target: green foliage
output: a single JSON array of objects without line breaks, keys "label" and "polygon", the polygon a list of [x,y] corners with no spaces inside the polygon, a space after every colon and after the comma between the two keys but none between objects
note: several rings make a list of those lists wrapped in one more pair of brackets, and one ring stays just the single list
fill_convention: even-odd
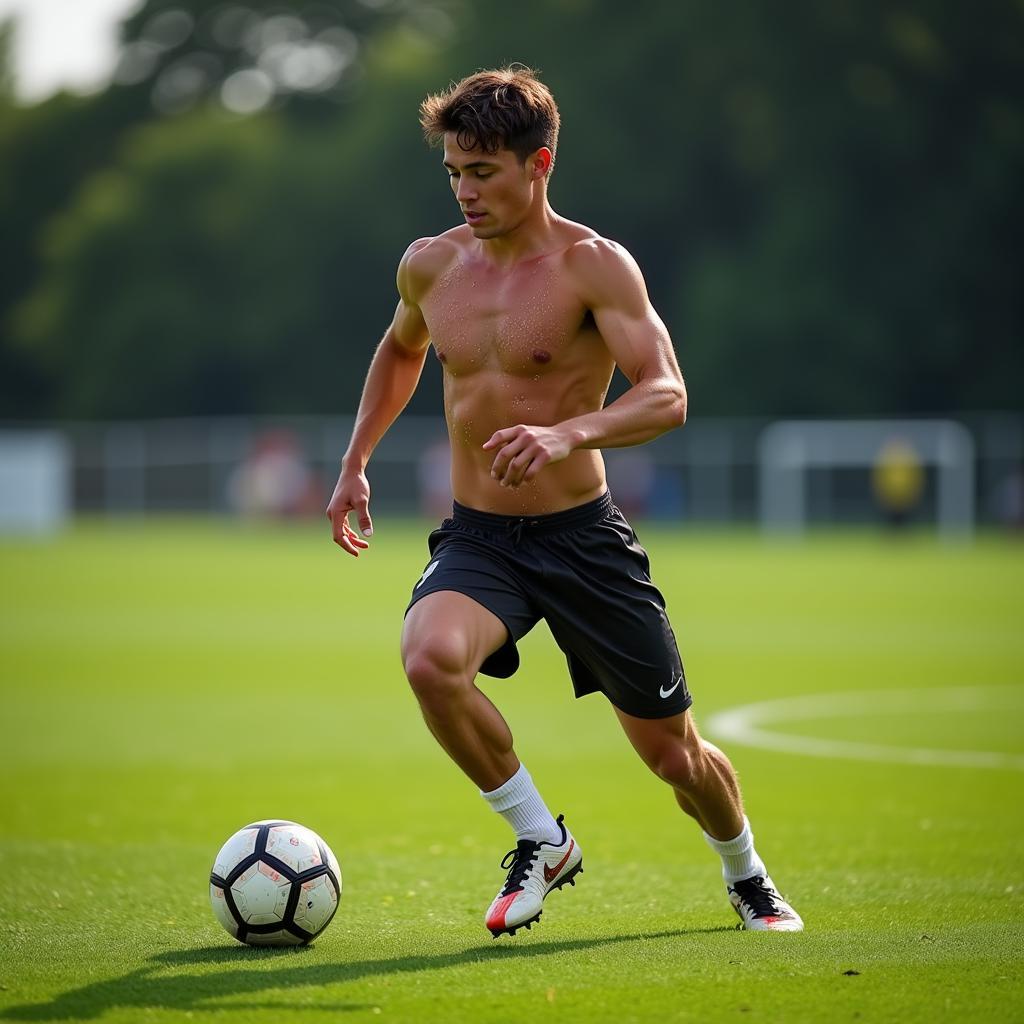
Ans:
[{"label": "green foliage", "polygon": [[[364,3],[360,0],[323,0],[313,6],[303,0],[250,0],[245,4],[223,4],[200,0],[147,0],[123,23],[121,60],[115,74],[116,82],[148,90],[156,111],[166,114],[180,114],[211,98],[233,109],[236,99],[253,111],[271,103],[278,108],[287,107],[292,118],[328,117],[333,106],[352,100],[364,72],[363,49],[369,39],[399,22],[404,14],[414,21],[420,9],[390,2]],[[258,78],[255,97],[232,97],[232,78],[240,72]]]},{"label": "green foliage", "polygon": [[[144,128],[129,137],[120,160],[112,168],[91,178],[72,208],[50,226],[46,250],[58,272],[51,273],[20,316],[21,335],[63,378],[62,407],[77,416],[210,412],[227,402],[229,408],[257,407],[270,396],[259,388],[275,379],[275,367],[283,363],[303,310],[315,307],[305,263],[304,227],[326,195],[294,190],[282,170],[288,156],[277,123],[269,119],[228,124],[211,116]],[[260,300],[272,280],[274,303],[270,309]]]},{"label": "green foliage", "polygon": [[[100,416],[200,412],[352,410],[358,397],[365,365],[394,305],[393,269],[408,241],[455,224],[457,215],[436,162],[419,137],[415,110],[423,94],[477,68],[519,59],[540,68],[563,109],[563,131],[551,196],[557,210],[625,243],[637,256],[678,347],[695,413],[814,414],[946,412],[991,407],[1022,408],[1017,381],[1024,369],[1017,249],[1024,222],[1018,184],[1024,171],[1024,13],[1011,0],[986,0],[978,6],[801,1],[776,10],[757,3],[655,5],[643,16],[613,0],[524,0],[519,4],[322,5],[317,16],[348,27],[359,39],[358,60],[332,93],[282,89],[263,115],[227,120],[217,98],[224,79],[267,53],[211,34],[222,9],[197,0],[149,0],[124,25],[126,48],[159,37],[160,17],[179,10],[192,28],[173,45],[163,46],[146,76],[87,101],[59,97],[26,111],[0,104],[0,148],[15,155],[0,166],[0,208],[6,231],[0,250],[0,400],[8,413]],[[161,77],[191,61],[208,69],[199,88],[179,103],[158,99]],[[413,407],[438,409],[438,380],[432,367]],[[252,3],[255,21],[306,7]]]},{"label": "green foliage", "polygon": [[87,99],[60,93],[33,107],[19,107],[9,98],[0,100],[0,221],[4,227],[0,240],[0,410],[4,416],[68,415],[56,398],[65,385],[62,367],[44,367],[38,355],[17,339],[14,325],[18,305],[34,287],[46,288],[47,270],[40,253],[42,236],[50,220],[72,204],[79,188],[112,161],[121,133],[149,114],[145,97],[127,91],[113,90]]},{"label": "green foliage", "polygon": [[13,93],[14,79],[11,61],[11,51],[13,38],[14,24],[13,19],[0,20],[0,100],[9,101]]}]

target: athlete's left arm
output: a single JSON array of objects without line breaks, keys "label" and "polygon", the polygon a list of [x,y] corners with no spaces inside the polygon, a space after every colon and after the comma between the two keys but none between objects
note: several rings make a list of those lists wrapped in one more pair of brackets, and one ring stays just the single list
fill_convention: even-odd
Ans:
[{"label": "athlete's left arm", "polygon": [[504,485],[514,486],[534,478],[544,465],[566,458],[574,449],[634,446],[646,442],[686,422],[686,390],[666,326],[652,307],[639,266],[623,246],[597,237],[575,244],[567,255],[567,269],[578,286],[580,294],[614,360],[632,385],[615,401],[601,409],[547,427],[520,425],[497,431],[483,447],[497,452],[491,474]]}]

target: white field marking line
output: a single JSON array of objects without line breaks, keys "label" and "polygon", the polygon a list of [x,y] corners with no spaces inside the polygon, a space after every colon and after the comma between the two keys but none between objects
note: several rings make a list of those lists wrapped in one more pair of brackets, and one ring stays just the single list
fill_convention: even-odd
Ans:
[{"label": "white field marking line", "polygon": [[[816,694],[748,704],[712,714],[706,721],[707,731],[716,738],[758,748],[801,755],[896,763],[1024,770],[1024,755],[1000,752],[921,748],[791,735],[763,727],[774,723],[860,714],[881,711],[887,714],[911,714],[921,712],[947,712],[1024,709],[1024,691],[1019,687],[948,687]],[[1015,698],[1007,706],[1006,697]]]}]

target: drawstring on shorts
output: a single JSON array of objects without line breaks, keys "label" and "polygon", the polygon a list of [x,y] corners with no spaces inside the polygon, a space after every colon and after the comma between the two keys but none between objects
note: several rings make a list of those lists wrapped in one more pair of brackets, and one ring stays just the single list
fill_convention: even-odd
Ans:
[{"label": "drawstring on shorts", "polygon": [[585,527],[598,523],[615,509],[610,494],[606,492],[597,499],[559,512],[527,516],[486,513],[463,505],[456,500],[453,504],[453,519],[455,523],[498,536],[504,536],[515,547],[520,546],[526,534],[535,535],[548,534]]},{"label": "drawstring on shorts", "polygon": [[509,522],[508,527],[508,534],[514,546],[518,547],[522,541],[523,531],[528,519],[524,517],[517,517]]}]

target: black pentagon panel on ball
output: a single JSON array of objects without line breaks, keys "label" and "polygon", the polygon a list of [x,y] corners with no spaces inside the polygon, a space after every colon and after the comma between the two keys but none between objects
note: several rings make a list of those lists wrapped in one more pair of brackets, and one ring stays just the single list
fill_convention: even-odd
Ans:
[{"label": "black pentagon panel on ball", "polygon": [[265,852],[258,858],[264,863],[272,867],[283,876],[293,883],[303,877],[282,860]]},{"label": "black pentagon panel on ball", "polygon": [[254,864],[261,860],[261,857],[257,851],[240,860],[224,879],[225,885],[228,888],[234,884],[242,874],[250,868]]},{"label": "black pentagon panel on ball", "polygon": [[301,886],[293,880],[290,889],[287,903],[283,917],[283,922],[285,927],[289,927],[294,923],[296,907],[301,893]]},{"label": "black pentagon panel on ball", "polygon": [[237,906],[230,887],[225,887],[224,895],[226,904],[239,929],[239,938],[242,938],[242,934],[248,927]]},{"label": "black pentagon panel on ball", "polygon": [[331,860],[331,855],[325,844],[317,836],[317,845],[322,864],[329,867]]},{"label": "black pentagon panel on ball", "polygon": [[334,885],[335,895],[336,897],[334,906],[329,915],[320,928],[318,934],[327,928],[336,914],[340,903],[340,887],[331,874],[332,885]]},{"label": "black pentagon panel on ball", "polygon": [[269,934],[283,930],[286,930],[287,926],[284,920],[260,924],[247,924],[243,926],[250,934],[261,935]]},{"label": "black pentagon panel on ball", "polygon": [[308,932],[293,922],[286,926],[286,930],[291,934],[302,940],[302,944],[309,944],[316,936]]}]

